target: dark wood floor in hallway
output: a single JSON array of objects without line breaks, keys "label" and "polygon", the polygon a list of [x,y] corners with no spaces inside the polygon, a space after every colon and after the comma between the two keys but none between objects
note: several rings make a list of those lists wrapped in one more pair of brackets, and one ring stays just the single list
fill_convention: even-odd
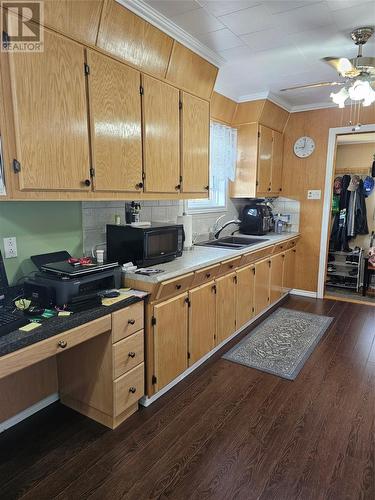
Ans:
[{"label": "dark wood floor in hallway", "polygon": [[294,382],[220,359],[223,351],[217,354],[152,406],[137,413],[115,431],[110,431],[57,403],[0,435],[0,498],[6,500],[14,498],[49,499],[150,499],[259,499],[263,500],[374,499],[375,495],[375,308],[356,304],[291,297],[284,303],[285,307],[331,316],[336,318]]}]

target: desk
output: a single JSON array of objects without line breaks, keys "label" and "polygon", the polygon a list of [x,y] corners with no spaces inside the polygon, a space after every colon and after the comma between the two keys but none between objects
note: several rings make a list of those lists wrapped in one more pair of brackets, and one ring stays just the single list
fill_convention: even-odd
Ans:
[{"label": "desk", "polygon": [[[52,358],[56,359],[58,387],[62,403],[111,428],[115,427],[138,409],[138,401],[144,394],[144,364],[143,341],[144,309],[143,300],[133,297],[110,307],[104,306],[80,313],[76,313],[66,318],[55,318],[48,320],[40,327],[28,333],[16,331],[0,338],[0,378],[5,384],[8,377]],[[6,404],[0,392],[0,405]],[[33,383],[32,378],[29,382],[31,388]]]}]

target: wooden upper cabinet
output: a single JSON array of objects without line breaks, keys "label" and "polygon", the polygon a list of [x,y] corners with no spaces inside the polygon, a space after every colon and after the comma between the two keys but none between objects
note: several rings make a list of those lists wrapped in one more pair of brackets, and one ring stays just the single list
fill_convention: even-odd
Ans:
[{"label": "wooden upper cabinet", "polygon": [[272,145],[272,151],[271,174],[271,190],[272,194],[280,194],[282,190],[282,178],[283,156],[283,135],[279,132],[273,130],[272,133],[273,140]]},{"label": "wooden upper cabinet", "polygon": [[156,322],[154,326],[154,357],[155,375],[157,379],[156,386],[156,390],[159,390],[170,382],[187,369],[188,365],[188,305],[187,300],[188,294],[185,293],[154,306],[153,313]]},{"label": "wooden upper cabinet", "polygon": [[205,99],[210,99],[212,94],[218,71],[218,68],[175,40],[167,72],[166,78],[173,84],[196,95]]},{"label": "wooden upper cabinet", "polygon": [[138,68],[159,77],[165,77],[173,43],[173,39],[152,25],[124,7],[114,0],[105,0],[97,41],[97,46],[109,53],[128,62]]},{"label": "wooden upper cabinet", "polygon": [[181,132],[181,147],[182,151],[181,158],[182,188],[182,192],[197,193],[208,193],[209,175],[209,103],[197,97],[191,95],[182,91]]},{"label": "wooden upper cabinet", "polygon": [[248,124],[237,126],[237,155],[236,174],[235,181],[230,182],[230,196],[239,198],[246,197],[256,197],[257,166],[258,156],[258,127],[257,123]]},{"label": "wooden upper cabinet", "polygon": [[22,166],[18,174],[20,190],[87,190],[91,188],[83,182],[89,179],[90,160],[89,155],[88,118],[86,86],[84,67],[84,48],[73,41],[44,29],[44,51],[39,53],[9,53],[9,59],[15,127],[16,149],[17,159]]},{"label": "wooden upper cabinet", "polygon": [[103,0],[86,0],[82,1],[72,0],[44,0],[44,23],[45,25],[70,37],[90,45],[95,45],[99,27],[99,22],[103,4]]},{"label": "wooden upper cabinet", "polygon": [[141,191],[142,183],[141,103],[140,86],[140,73],[108,57],[89,50],[87,56],[90,72],[88,77],[93,161],[93,166],[95,170],[94,187],[96,191]]},{"label": "wooden upper cabinet", "polygon": [[216,92],[213,92],[210,104],[210,115],[212,120],[231,126],[233,121],[237,106],[236,102]]},{"label": "wooden upper cabinet", "polygon": [[258,158],[257,188],[257,193],[269,193],[271,190],[271,175],[272,153],[272,140],[273,142],[272,130],[266,127],[259,126],[259,135]]},{"label": "wooden upper cabinet", "polygon": [[216,299],[215,286],[213,281],[189,291],[189,298],[190,302],[189,313],[189,355],[189,366],[192,365],[215,347],[216,327]]},{"label": "wooden upper cabinet", "polygon": [[143,146],[145,181],[145,191],[156,193],[175,193],[179,191],[180,177],[180,131],[179,118],[180,114],[179,105],[179,91],[175,88],[151,77],[143,75],[142,79],[143,91]]}]

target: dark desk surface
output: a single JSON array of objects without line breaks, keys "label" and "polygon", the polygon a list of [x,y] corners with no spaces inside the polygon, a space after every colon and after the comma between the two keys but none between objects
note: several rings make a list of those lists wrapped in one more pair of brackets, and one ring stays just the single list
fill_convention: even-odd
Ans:
[{"label": "dark desk surface", "polygon": [[24,332],[16,330],[6,335],[0,337],[0,362],[2,356],[49,338],[84,324],[122,309],[132,304],[143,300],[143,298],[132,296],[111,306],[100,306],[81,312],[73,313],[69,316],[57,316],[44,320],[41,326],[29,332]]}]

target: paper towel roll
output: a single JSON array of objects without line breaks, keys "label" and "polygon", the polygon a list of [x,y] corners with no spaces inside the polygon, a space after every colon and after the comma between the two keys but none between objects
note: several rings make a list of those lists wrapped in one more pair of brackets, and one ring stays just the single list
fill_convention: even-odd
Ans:
[{"label": "paper towel roll", "polygon": [[185,215],[187,214],[180,216],[177,217],[177,223],[179,224],[183,224],[185,235],[184,249],[188,249],[192,247],[192,216],[190,215]]}]

